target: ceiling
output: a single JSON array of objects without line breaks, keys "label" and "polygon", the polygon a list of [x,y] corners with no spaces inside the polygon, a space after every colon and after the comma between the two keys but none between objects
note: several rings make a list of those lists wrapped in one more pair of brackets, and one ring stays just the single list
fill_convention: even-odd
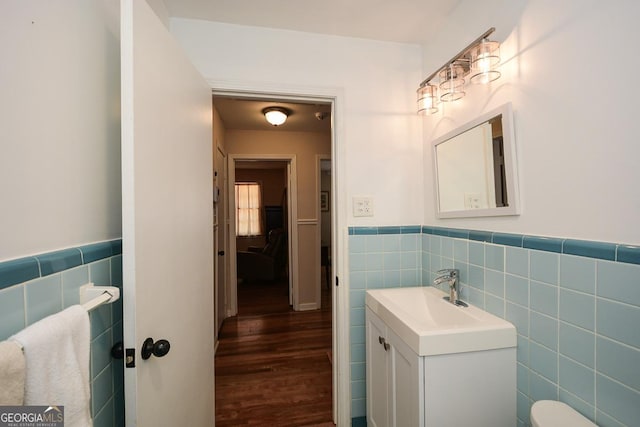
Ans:
[{"label": "ceiling", "polygon": [[434,36],[442,27],[445,21],[463,0],[334,0],[312,1],[290,0],[163,0],[171,17],[198,19],[250,26],[264,27],[306,32],[395,42],[422,44]]},{"label": "ceiling", "polygon": [[[283,0],[163,0],[170,17],[197,19],[249,26],[254,26],[393,42],[422,44],[437,34],[449,17],[464,0],[329,0],[317,1]],[[214,96],[214,103],[227,129],[330,132],[331,118],[320,121],[316,119],[314,114],[319,111],[330,111],[330,105],[305,104],[286,102],[267,102],[263,100],[238,99]],[[283,126],[274,127],[265,122],[261,110],[270,105],[282,106],[292,110],[292,115]]]},{"label": "ceiling", "polygon": [[[213,95],[213,103],[224,123],[225,129],[275,131],[322,132],[330,133],[331,128],[331,104],[293,102],[289,101],[276,101],[261,99],[242,98]],[[263,109],[272,106],[283,107],[290,111],[287,121],[282,125],[275,127],[267,122],[262,112]],[[316,113],[325,113],[322,120],[316,119]]]}]

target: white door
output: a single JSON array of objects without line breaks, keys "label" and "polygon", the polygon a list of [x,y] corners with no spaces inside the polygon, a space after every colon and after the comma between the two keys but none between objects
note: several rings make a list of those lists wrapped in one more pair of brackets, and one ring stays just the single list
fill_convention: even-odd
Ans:
[{"label": "white door", "polygon": [[[128,353],[135,348],[135,367],[125,368],[126,426],[214,426],[214,405],[213,332],[214,328],[213,285],[212,115],[211,90],[186,58],[144,0],[121,0],[122,134],[123,259],[124,344]],[[170,351],[161,358],[161,346],[156,346],[155,353],[145,360],[140,355],[145,338],[170,342]]]},{"label": "white door", "polygon": [[387,330],[388,354],[390,361],[390,399],[388,403],[391,414],[391,426],[399,427],[424,425],[424,419],[422,403],[424,394],[424,385],[421,379],[423,375],[423,366],[417,354],[390,329]]}]

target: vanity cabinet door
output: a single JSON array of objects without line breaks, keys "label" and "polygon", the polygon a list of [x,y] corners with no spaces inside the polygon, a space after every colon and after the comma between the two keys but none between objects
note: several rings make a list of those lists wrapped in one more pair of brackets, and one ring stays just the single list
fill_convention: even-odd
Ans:
[{"label": "vanity cabinet door", "polygon": [[424,426],[423,402],[424,390],[423,372],[424,366],[417,354],[389,329],[387,333],[387,341],[390,345],[387,353],[390,360],[390,379],[391,391],[389,400],[391,420],[390,425],[395,427],[416,426]]},{"label": "vanity cabinet door", "polygon": [[388,352],[385,348],[387,329],[386,325],[372,312],[367,307],[366,312],[366,383],[367,405],[367,416],[368,426],[379,427],[385,427],[390,425],[388,397],[390,389],[389,385],[388,366],[389,361]]}]

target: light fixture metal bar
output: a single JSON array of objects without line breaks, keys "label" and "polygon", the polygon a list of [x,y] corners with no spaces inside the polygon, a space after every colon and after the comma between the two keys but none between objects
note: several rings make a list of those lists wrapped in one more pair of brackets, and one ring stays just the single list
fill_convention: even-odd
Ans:
[{"label": "light fixture metal bar", "polygon": [[423,87],[437,75],[442,69],[451,64],[462,57],[470,48],[489,36],[495,31],[495,27],[492,27],[484,33],[468,45],[451,59],[444,64],[428,77],[420,83],[419,87]]}]

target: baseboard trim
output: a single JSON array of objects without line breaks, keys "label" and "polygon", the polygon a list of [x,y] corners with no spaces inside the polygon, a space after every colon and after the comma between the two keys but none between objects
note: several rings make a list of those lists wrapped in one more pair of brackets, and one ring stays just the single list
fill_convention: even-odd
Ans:
[{"label": "baseboard trim", "polygon": [[305,303],[303,304],[299,304],[298,307],[298,311],[306,311],[319,309],[317,303]]}]

